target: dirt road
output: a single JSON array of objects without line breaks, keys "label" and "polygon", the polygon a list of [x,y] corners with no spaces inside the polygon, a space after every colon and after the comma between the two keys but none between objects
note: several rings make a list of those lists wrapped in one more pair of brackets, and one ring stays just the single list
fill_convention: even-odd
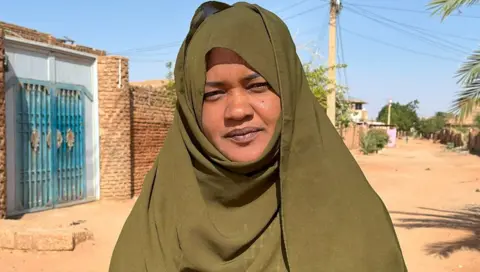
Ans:
[{"label": "dirt road", "polygon": [[[411,272],[448,272],[452,271],[475,272],[480,271],[480,191],[480,157],[443,151],[442,146],[424,141],[411,141],[407,144],[401,143],[398,148],[386,150],[379,154],[372,156],[355,155],[371,184],[384,201],[392,216],[408,267]],[[72,252],[43,253],[0,250],[0,271],[5,272],[33,271],[58,272],[107,272],[110,255],[122,225],[134,202],[134,200],[118,202],[100,202],[40,213],[26,215],[21,220],[36,222],[43,220],[62,223],[80,220],[85,220],[84,226],[94,232],[95,239],[81,244]]]}]

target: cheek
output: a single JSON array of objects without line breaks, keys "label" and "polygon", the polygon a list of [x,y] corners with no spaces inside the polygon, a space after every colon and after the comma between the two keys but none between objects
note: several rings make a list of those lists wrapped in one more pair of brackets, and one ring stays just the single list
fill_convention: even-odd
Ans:
[{"label": "cheek", "polygon": [[223,115],[217,113],[222,110],[218,108],[213,105],[209,105],[205,104],[203,107],[202,112],[202,125],[203,131],[206,137],[211,141],[215,138],[216,135],[220,134],[223,129]]},{"label": "cheek", "polygon": [[272,93],[261,97],[255,101],[255,106],[256,111],[260,116],[267,124],[274,123],[274,125],[280,116],[281,112],[281,103],[280,98],[276,95]]}]

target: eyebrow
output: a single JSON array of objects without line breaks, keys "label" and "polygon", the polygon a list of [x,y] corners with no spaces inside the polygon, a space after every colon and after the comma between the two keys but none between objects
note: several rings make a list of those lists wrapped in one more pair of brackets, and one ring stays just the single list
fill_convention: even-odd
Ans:
[{"label": "eyebrow", "polygon": [[[226,84],[222,81],[207,81],[205,84],[205,86],[216,87],[223,86]],[[251,74],[246,76],[242,78],[242,81],[250,81],[259,77],[261,77],[261,75],[257,73],[253,73]]]}]

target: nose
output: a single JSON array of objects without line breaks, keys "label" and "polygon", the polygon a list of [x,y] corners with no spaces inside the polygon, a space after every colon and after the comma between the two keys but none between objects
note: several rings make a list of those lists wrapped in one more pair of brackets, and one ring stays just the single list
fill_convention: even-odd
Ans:
[{"label": "nose", "polygon": [[225,112],[225,119],[232,120],[241,121],[248,118],[252,118],[254,111],[249,101],[249,97],[246,90],[231,90],[228,99],[228,103]]}]

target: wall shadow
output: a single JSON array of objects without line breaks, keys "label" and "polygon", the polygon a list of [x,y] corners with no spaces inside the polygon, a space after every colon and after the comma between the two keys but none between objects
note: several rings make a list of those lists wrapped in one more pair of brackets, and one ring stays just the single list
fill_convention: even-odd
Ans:
[{"label": "wall shadow", "polygon": [[414,213],[394,211],[390,211],[391,214],[404,215],[405,217],[394,220],[394,226],[408,229],[423,228],[436,228],[447,229],[464,230],[472,233],[467,237],[453,241],[446,241],[427,244],[424,250],[430,255],[436,255],[442,257],[447,258],[453,253],[460,250],[471,250],[480,252],[480,206],[469,206],[459,211],[444,210],[420,207],[418,207],[426,212],[424,213]]}]

